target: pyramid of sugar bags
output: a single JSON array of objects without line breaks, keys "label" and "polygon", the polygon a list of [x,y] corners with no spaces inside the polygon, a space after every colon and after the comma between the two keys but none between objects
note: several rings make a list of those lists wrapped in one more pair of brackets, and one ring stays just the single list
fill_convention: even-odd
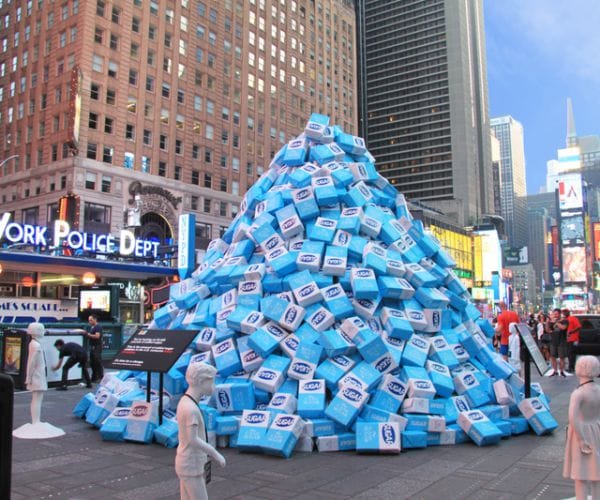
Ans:
[{"label": "pyramid of sugar bags", "polygon": [[[528,431],[530,420],[539,435],[553,430],[548,400],[538,389],[534,406],[523,402],[523,382],[491,346],[493,331],[470,300],[466,288],[452,270],[456,264],[418,220],[413,220],[403,196],[379,173],[362,139],[345,133],[322,115],[313,114],[303,133],[279,150],[268,170],[245,194],[239,213],[222,237],[211,242],[203,261],[190,277],[172,286],[169,303],[157,310],[151,328],[198,330],[194,342],[165,377],[165,393],[171,413],[186,387],[184,375],[189,363],[211,363],[219,370],[215,393],[202,403],[209,438],[219,445],[289,457],[294,448],[302,451],[355,449],[360,452],[398,453],[401,449],[453,444],[469,440],[481,445],[497,443],[499,438]],[[146,385],[146,374],[122,372],[103,381],[100,401],[89,396],[76,407],[79,417],[91,413],[95,425],[120,406],[130,406]],[[153,431],[157,441],[172,446],[176,444],[177,422],[169,413],[165,423]],[[146,427],[135,435],[147,437]],[[156,427],[153,417],[143,421]],[[152,389],[158,389],[157,379],[152,379]]]}]

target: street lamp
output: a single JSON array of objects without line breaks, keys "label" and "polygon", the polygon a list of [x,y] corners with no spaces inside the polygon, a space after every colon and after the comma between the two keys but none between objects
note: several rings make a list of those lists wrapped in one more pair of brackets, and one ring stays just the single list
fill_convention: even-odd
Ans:
[{"label": "street lamp", "polygon": [[3,167],[6,163],[12,159],[18,158],[20,156],[17,154],[13,155],[12,155],[6,158],[2,161],[0,163],[0,167]]}]

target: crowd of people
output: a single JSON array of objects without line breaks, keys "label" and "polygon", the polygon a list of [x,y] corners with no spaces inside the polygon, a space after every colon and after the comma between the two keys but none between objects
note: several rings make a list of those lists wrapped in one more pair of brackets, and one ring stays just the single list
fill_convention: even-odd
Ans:
[{"label": "crowd of people", "polygon": [[[547,314],[541,310],[537,315],[530,314],[526,322],[545,359],[551,363],[553,371],[551,376],[559,376],[566,377],[567,373],[574,374],[575,370],[576,353],[581,327],[579,320],[566,309],[555,308]],[[499,302],[500,312],[494,320],[495,326],[495,332],[494,345],[499,353],[507,360],[523,360],[522,350],[525,346],[520,346],[518,333],[512,330],[511,325],[521,322],[518,314],[514,311],[510,310],[504,302]]]}]

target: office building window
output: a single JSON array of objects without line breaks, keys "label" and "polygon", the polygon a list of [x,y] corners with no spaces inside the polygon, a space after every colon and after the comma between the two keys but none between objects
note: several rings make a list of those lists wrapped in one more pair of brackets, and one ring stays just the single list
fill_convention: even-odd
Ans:
[{"label": "office building window", "polygon": [[126,124],[126,127],[125,138],[129,140],[135,140],[135,126],[131,124]]},{"label": "office building window", "polygon": [[114,121],[112,118],[106,117],[105,118],[104,132],[108,134],[112,134],[113,133],[113,129]]},{"label": "office building window", "polygon": [[90,112],[89,114],[88,127],[92,129],[97,129],[98,120],[98,116],[96,113]]},{"label": "office building window", "polygon": [[110,224],[111,207],[89,202],[85,202],[84,207],[84,222],[90,222],[106,224]]},{"label": "office building window", "polygon": [[86,156],[88,159],[92,159],[96,160],[97,156],[97,144],[93,143],[88,143]]},{"label": "office building window", "polygon": [[111,186],[112,178],[109,176],[103,175],[102,178],[101,191],[104,193],[110,193],[111,191]]},{"label": "office building window", "polygon": [[109,105],[115,105],[116,101],[116,90],[111,88],[107,88],[106,95],[106,103]]},{"label": "office building window", "polygon": [[85,181],[85,187],[86,189],[95,190],[96,182],[96,174],[91,172],[87,172],[86,174]]},{"label": "office building window", "polygon": [[30,225],[37,225],[38,221],[39,211],[39,207],[33,207],[31,208],[23,209],[22,214],[22,223]]},{"label": "office building window", "polygon": [[114,148],[108,146],[104,146],[103,149],[103,162],[112,164],[114,152]]},{"label": "office building window", "polygon": [[129,84],[132,85],[137,86],[138,78],[138,73],[136,70],[132,69],[130,69],[129,72]]}]

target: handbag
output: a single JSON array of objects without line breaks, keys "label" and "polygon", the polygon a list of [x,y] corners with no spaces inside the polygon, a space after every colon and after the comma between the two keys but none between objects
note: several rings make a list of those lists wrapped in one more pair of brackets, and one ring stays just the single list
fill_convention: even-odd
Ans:
[{"label": "handbag", "polygon": [[552,338],[552,334],[548,333],[543,333],[541,337],[541,343],[545,344],[548,343],[548,344],[551,343]]}]

